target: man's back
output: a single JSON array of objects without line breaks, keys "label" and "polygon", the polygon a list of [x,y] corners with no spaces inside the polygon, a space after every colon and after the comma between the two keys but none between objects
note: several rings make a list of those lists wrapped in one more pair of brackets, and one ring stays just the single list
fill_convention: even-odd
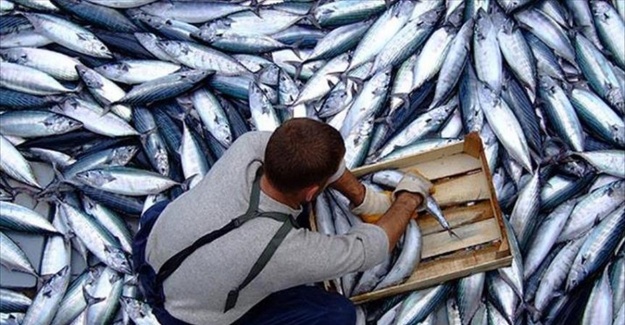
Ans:
[{"label": "man's back", "polygon": [[[260,254],[280,226],[280,222],[266,218],[257,218],[207,245],[200,248],[183,262],[180,266],[164,283],[165,307],[174,317],[194,324],[227,324],[237,319],[250,308],[270,293],[293,286],[327,279],[358,269],[367,267],[382,259],[386,248],[386,236],[380,228],[368,225],[357,228],[354,236],[332,238],[301,229],[291,231],[262,272],[241,292],[235,308],[223,313],[227,293],[241,283]],[[264,132],[250,132],[241,137],[224,155],[197,186],[183,195],[168,206],[156,223],[148,241],[146,252],[147,261],[157,270],[172,256],[190,245],[200,237],[221,227],[247,210],[252,183],[257,170],[261,165],[265,147],[270,135]],[[297,215],[300,211],[288,207],[261,193],[259,210]],[[364,241],[373,242],[379,246],[365,253]]]}]

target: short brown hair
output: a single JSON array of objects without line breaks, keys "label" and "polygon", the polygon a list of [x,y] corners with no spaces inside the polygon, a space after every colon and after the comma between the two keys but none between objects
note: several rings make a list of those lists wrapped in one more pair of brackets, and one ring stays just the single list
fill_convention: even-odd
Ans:
[{"label": "short brown hair", "polygon": [[279,190],[285,192],[297,191],[309,186],[323,183],[336,172],[345,153],[345,147],[343,139],[339,132],[331,126],[322,122],[307,118],[294,118],[285,122],[274,131],[269,140],[265,151],[264,170],[269,181]]}]

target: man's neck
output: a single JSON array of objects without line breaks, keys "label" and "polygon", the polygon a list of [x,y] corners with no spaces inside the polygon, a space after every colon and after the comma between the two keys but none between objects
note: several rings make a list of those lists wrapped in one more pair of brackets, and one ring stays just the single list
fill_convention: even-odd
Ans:
[{"label": "man's neck", "polygon": [[274,187],[272,185],[266,177],[265,175],[261,176],[260,185],[261,190],[267,195],[273,199],[294,209],[300,209],[300,202],[294,198],[287,195],[278,190]]}]

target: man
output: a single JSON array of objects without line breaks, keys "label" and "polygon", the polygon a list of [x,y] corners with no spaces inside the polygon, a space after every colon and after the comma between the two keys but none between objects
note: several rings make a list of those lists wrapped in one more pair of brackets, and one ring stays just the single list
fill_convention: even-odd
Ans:
[{"label": "man", "polygon": [[[355,324],[355,308],[347,298],[308,284],[339,277],[352,272],[365,270],[383,261],[403,233],[411,217],[431,188],[432,184],[421,176],[406,175],[393,194],[393,204],[386,195],[367,189],[345,167],[343,160],[345,148],[341,134],[329,125],[310,119],[296,118],[287,121],[273,132],[248,132],[235,141],[198,185],[167,205],[159,203],[146,212],[142,219],[142,226],[135,239],[134,263],[144,292],[156,315],[163,324],[313,324]],[[297,227],[295,217],[302,212],[302,205],[311,201],[329,185],[342,193],[352,202],[356,214],[384,214],[376,224],[355,225],[347,235],[328,236]]]}]

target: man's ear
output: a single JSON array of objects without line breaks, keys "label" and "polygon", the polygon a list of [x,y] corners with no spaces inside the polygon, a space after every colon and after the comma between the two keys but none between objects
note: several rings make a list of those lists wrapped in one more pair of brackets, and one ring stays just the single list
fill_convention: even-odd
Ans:
[{"label": "man's ear", "polygon": [[308,187],[307,187],[304,189],[305,193],[305,200],[306,202],[310,202],[314,199],[320,188],[320,186],[318,185],[312,185]]}]

